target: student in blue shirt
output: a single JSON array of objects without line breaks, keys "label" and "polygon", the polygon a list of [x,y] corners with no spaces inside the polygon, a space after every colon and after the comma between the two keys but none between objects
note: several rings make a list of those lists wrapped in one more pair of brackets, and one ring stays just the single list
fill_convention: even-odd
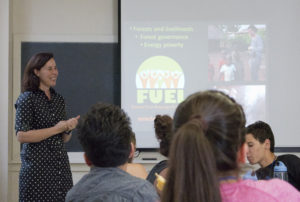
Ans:
[{"label": "student in blue shirt", "polygon": [[67,202],[91,201],[100,201],[111,202],[124,201],[139,202],[143,201],[148,202],[157,202],[159,198],[152,184],[145,180],[133,176],[126,172],[128,160],[134,151],[134,147],[131,140],[132,131],[129,118],[124,111],[117,106],[101,103],[96,103],[89,111],[79,123],[78,127],[79,139],[84,151],[85,162],[91,167],[90,172],[83,177],[68,193],[66,199]]}]

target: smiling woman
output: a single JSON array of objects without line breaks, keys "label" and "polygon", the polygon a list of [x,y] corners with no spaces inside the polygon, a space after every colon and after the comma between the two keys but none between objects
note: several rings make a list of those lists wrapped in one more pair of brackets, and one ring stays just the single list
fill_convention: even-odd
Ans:
[{"label": "smiling woman", "polygon": [[21,166],[19,178],[19,195],[20,201],[64,201],[66,193],[73,185],[68,156],[64,144],[71,138],[70,131],[75,128],[78,122],[79,116],[66,120],[65,103],[63,97],[57,93],[53,88],[56,84],[58,73],[53,54],[49,53],[39,53],[31,57],[25,68],[22,86],[22,92],[15,104],[16,110],[16,117],[15,128],[18,141],[22,143],[21,158]]},{"label": "smiling woman", "polygon": [[[56,85],[56,81],[58,76],[58,71],[57,69],[55,60],[52,58],[44,65],[44,67],[39,70],[38,69],[34,69],[34,73],[40,80],[40,89],[41,89],[45,92],[48,97],[50,100],[50,95],[48,92],[50,92],[46,89],[50,89],[50,87],[54,87]],[[48,95],[47,94],[48,93]]]}]

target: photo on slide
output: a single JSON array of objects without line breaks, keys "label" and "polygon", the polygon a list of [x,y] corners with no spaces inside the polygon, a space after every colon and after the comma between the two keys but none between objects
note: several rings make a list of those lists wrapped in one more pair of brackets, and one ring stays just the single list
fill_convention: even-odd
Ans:
[{"label": "photo on slide", "polygon": [[208,81],[222,81],[226,82],[237,81],[266,81],[266,42],[266,25],[256,24],[237,24],[233,25],[208,25]]},{"label": "photo on slide", "polygon": [[235,99],[239,104],[241,104],[244,110],[246,117],[247,125],[255,122],[259,120],[263,120],[262,121],[266,120],[266,86],[264,85],[243,85],[239,86],[235,85],[233,86],[216,86],[212,87],[216,90],[219,90],[229,95]]}]

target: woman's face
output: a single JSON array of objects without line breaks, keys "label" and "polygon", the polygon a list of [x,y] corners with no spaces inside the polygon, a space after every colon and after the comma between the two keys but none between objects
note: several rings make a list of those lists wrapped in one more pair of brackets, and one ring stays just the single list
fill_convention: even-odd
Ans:
[{"label": "woman's face", "polygon": [[48,88],[53,87],[56,85],[56,81],[58,76],[58,72],[55,61],[52,57],[40,70],[35,69],[34,72],[35,73],[38,78],[39,76],[40,82],[40,86],[38,86],[42,89],[46,89],[44,88],[50,89]]}]

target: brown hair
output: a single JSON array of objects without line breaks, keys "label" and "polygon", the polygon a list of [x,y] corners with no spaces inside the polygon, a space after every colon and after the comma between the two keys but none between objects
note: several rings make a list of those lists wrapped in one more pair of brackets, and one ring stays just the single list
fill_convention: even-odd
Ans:
[{"label": "brown hair", "polygon": [[221,201],[220,195],[218,190],[219,188],[216,174],[209,172],[216,170],[213,153],[208,141],[203,132],[203,127],[197,119],[193,119],[181,127],[177,132],[174,137],[170,151],[169,162],[169,170],[167,176],[167,182],[164,188],[163,193],[162,201],[165,202],[216,202]]},{"label": "brown hair", "polygon": [[34,55],[33,55],[28,62],[25,68],[23,77],[22,86],[22,92],[29,91],[35,91],[39,89],[40,81],[40,79],[35,75],[34,71],[35,69],[40,70],[50,59],[54,57],[52,53],[39,53]]},{"label": "brown hair", "polygon": [[245,116],[242,107],[238,104],[230,97],[222,92],[210,90],[193,94],[178,106],[174,115],[173,128],[176,133],[172,142],[170,153],[170,168],[167,179],[167,183],[164,189],[162,200],[164,202],[211,201],[221,201],[220,191],[218,185],[217,175],[224,176],[235,171],[239,170],[237,154],[245,139]]},{"label": "brown hair", "polygon": [[160,142],[160,153],[165,156],[167,157],[169,153],[169,149],[172,135],[172,124],[173,120],[170,116],[166,115],[157,115],[155,119],[154,120],[154,125],[156,137]]}]

